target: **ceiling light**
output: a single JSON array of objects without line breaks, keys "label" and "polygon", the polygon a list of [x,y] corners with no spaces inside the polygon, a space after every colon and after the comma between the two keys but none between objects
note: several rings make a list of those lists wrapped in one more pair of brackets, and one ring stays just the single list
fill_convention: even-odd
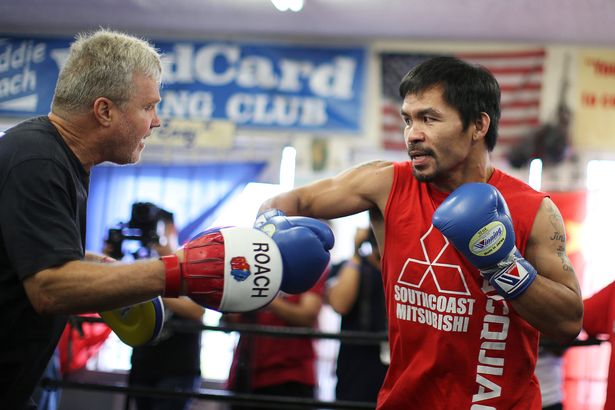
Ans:
[{"label": "ceiling light", "polygon": [[304,0],[271,0],[276,9],[283,12],[289,10],[294,12],[298,12],[302,10],[304,4]]}]

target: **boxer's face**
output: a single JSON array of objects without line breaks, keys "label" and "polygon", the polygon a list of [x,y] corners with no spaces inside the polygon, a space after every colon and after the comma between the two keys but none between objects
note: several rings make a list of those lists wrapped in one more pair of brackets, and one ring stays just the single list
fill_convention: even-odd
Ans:
[{"label": "boxer's face", "polygon": [[130,100],[121,107],[119,113],[119,119],[115,153],[116,158],[112,161],[119,164],[133,163],[138,161],[145,144],[145,140],[151,133],[153,128],[161,126],[156,110],[157,105],[160,101],[159,84],[153,79],[140,75],[135,75],[133,82],[133,92]]},{"label": "boxer's face", "polygon": [[443,100],[441,86],[435,86],[418,95],[407,95],[402,102],[401,114],[405,123],[404,136],[409,156],[413,165],[413,174],[420,182],[432,182],[446,179],[458,170],[462,171],[466,166],[471,151],[472,141],[472,126],[464,131],[462,121],[458,112]]}]

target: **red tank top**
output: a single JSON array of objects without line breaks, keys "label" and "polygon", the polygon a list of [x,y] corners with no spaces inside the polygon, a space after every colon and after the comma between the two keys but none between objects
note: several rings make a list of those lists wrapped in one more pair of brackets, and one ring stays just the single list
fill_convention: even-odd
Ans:
[{"label": "red tank top", "polygon": [[[539,333],[513,310],[480,275],[477,271],[431,224],[433,212],[448,195],[417,181],[412,174],[410,161],[394,165],[394,177],[385,213],[385,244],[382,265],[389,320],[389,335],[391,350],[391,364],[378,399],[378,410],[523,409],[541,409],[539,382],[534,375]],[[523,255],[540,202],[547,195],[535,191],[526,184],[496,169],[488,182],[497,187],[506,200],[513,219],[517,247]]]}]

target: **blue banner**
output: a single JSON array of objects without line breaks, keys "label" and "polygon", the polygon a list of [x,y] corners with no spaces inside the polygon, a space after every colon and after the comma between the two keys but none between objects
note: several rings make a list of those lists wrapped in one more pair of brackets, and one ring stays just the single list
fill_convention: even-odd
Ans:
[{"label": "blue banner", "polygon": [[[365,52],[363,48],[324,47],[320,46],[242,43],[213,41],[207,42],[183,42],[156,42],[155,46],[162,52],[164,65],[163,84],[161,89],[162,101],[158,110],[161,117],[197,120],[231,120],[238,128],[269,129],[320,132],[360,132],[365,90]],[[11,37],[0,37],[0,116],[24,116],[43,115],[48,113],[59,71],[68,54],[70,39],[46,39]]]}]

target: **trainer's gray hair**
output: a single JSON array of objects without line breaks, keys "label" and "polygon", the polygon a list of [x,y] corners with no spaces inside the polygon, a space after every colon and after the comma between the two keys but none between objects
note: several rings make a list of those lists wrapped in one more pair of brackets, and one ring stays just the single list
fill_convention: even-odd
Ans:
[{"label": "trainer's gray hair", "polygon": [[96,99],[100,97],[106,97],[121,106],[131,98],[134,89],[133,84],[133,75],[143,75],[160,83],[162,75],[162,67],[160,54],[149,42],[130,35],[105,29],[101,29],[95,32],[78,34],[71,46],[69,55],[65,64],[60,73],[56,86],[51,108],[53,112],[83,113],[89,110]]}]

